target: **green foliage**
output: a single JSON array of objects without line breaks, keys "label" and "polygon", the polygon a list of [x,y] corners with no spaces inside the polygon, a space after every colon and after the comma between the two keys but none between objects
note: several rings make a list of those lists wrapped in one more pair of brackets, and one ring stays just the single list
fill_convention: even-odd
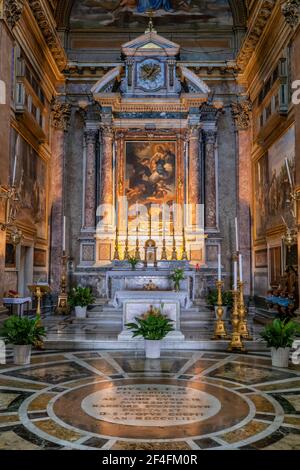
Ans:
[{"label": "green foliage", "polygon": [[295,336],[300,333],[300,325],[290,320],[282,320],[276,317],[271,324],[267,325],[261,333],[261,337],[267,342],[268,347],[272,348],[284,348],[291,347],[293,343]]},{"label": "green foliage", "polygon": [[77,307],[85,307],[93,303],[95,299],[93,295],[92,290],[90,287],[82,287],[78,286],[75,288],[73,288],[69,294],[68,302],[71,308]]},{"label": "green foliage", "polygon": [[167,316],[162,314],[162,310],[151,307],[150,310],[140,317],[135,318],[136,323],[127,323],[125,326],[133,331],[133,337],[141,336],[147,340],[160,340],[164,338],[169,332],[174,330],[173,323]]},{"label": "green foliage", "polygon": [[[207,305],[211,307],[215,307],[217,304],[218,297],[218,293],[217,289],[214,289],[210,290],[206,298]],[[233,305],[233,296],[231,291],[226,291],[222,292],[223,306],[228,306],[230,309]]]},{"label": "green foliage", "polygon": [[176,268],[173,272],[168,278],[174,282],[174,286],[176,290],[179,290],[180,285],[180,281],[184,280],[185,278],[184,273],[184,269],[180,268]]},{"label": "green foliage", "polygon": [[43,336],[46,336],[45,328],[39,324],[40,322],[40,318],[30,319],[26,317],[19,317],[14,315],[10,317],[4,322],[3,326],[0,331],[0,336],[3,337],[5,342],[9,344],[18,345],[34,345],[41,342]]},{"label": "green foliage", "polygon": [[131,255],[128,259],[128,261],[130,264],[132,268],[132,269],[136,269],[135,268],[139,261],[136,257],[132,256]]}]

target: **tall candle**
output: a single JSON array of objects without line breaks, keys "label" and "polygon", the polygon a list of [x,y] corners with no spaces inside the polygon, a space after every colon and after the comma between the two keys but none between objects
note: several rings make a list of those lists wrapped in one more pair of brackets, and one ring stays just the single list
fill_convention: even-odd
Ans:
[{"label": "tall candle", "polygon": [[240,282],[243,282],[243,258],[241,254],[239,256],[239,276]]},{"label": "tall candle", "polygon": [[15,151],[14,165],[13,169],[12,186],[16,185],[15,184],[16,174],[17,163],[19,150],[19,146],[20,138],[19,133],[16,140]]},{"label": "tall candle", "polygon": [[239,243],[238,228],[238,221],[236,216],[235,221],[235,229],[236,245],[236,252],[239,252]]},{"label": "tall candle", "polygon": [[63,219],[63,252],[67,251],[66,250],[66,216],[64,216]]},{"label": "tall candle", "polygon": [[222,279],[221,276],[221,253],[219,253],[218,256],[218,280],[220,283]]},{"label": "tall candle", "polygon": [[236,292],[238,286],[237,283],[237,272],[238,270],[237,261],[234,261],[234,283],[233,287]]},{"label": "tall candle", "polygon": [[285,158],[285,161],[288,175],[289,181],[291,188],[292,190],[293,188],[293,183],[290,171],[289,163],[287,158]]}]

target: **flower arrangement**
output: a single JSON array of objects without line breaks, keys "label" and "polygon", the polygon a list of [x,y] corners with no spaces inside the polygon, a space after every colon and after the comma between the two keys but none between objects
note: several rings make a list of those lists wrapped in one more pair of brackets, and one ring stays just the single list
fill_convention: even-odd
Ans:
[{"label": "flower arrangement", "polygon": [[136,257],[132,256],[131,255],[128,259],[129,264],[130,263],[132,270],[135,270],[136,266],[137,265],[139,261]]},{"label": "flower arrangement", "polygon": [[185,279],[184,272],[185,271],[181,268],[175,268],[173,272],[168,278],[174,282],[174,289],[175,291],[179,291],[180,289],[180,282]]},{"label": "flower arrangement", "polygon": [[161,308],[156,308],[151,306],[149,310],[139,317],[135,317],[135,323],[127,323],[126,326],[129,329],[133,331],[133,337],[141,336],[147,340],[160,340],[164,338],[169,332],[174,331],[173,322],[168,316],[162,313],[163,309],[163,303]]},{"label": "flower arrangement", "polygon": [[90,287],[83,287],[79,286],[77,287],[72,289],[69,295],[69,297],[68,302],[71,308],[78,306],[82,307],[86,307],[93,303],[95,299],[93,295],[92,290]]}]

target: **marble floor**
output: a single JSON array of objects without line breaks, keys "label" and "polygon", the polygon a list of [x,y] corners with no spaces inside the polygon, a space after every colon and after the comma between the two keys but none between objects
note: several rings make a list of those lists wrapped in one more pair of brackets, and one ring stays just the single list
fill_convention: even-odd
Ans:
[{"label": "marble floor", "polygon": [[300,449],[300,367],[291,365],[289,369],[272,369],[269,357],[264,354],[239,355],[219,352],[163,351],[161,360],[145,360],[143,352],[133,351],[93,351],[68,352],[62,351],[40,351],[33,354],[31,365],[22,367],[13,365],[9,357],[6,365],[0,365],[0,449],[50,449],[177,450],[210,449],[244,449],[285,450]]}]

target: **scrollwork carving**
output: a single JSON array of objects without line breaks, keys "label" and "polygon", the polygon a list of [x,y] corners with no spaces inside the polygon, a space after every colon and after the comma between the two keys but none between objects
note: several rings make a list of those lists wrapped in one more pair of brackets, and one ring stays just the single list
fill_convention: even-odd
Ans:
[{"label": "scrollwork carving", "polygon": [[282,7],[282,12],[284,16],[286,21],[290,26],[294,28],[295,27],[299,24],[300,20],[300,0],[288,0],[283,2]]},{"label": "scrollwork carving", "polygon": [[252,105],[251,101],[248,99],[246,99],[242,101],[237,103],[234,103],[231,105],[232,109],[232,114],[236,124],[237,129],[240,130],[246,130],[249,128],[251,119]]},{"label": "scrollwork carving", "polygon": [[59,130],[67,131],[70,123],[71,111],[71,106],[69,103],[61,102],[56,99],[52,102],[51,107],[51,123],[53,127]]},{"label": "scrollwork carving", "polygon": [[12,29],[14,28],[17,23],[20,19],[21,18],[24,6],[24,0],[5,0],[4,3],[4,14],[7,22]]}]

